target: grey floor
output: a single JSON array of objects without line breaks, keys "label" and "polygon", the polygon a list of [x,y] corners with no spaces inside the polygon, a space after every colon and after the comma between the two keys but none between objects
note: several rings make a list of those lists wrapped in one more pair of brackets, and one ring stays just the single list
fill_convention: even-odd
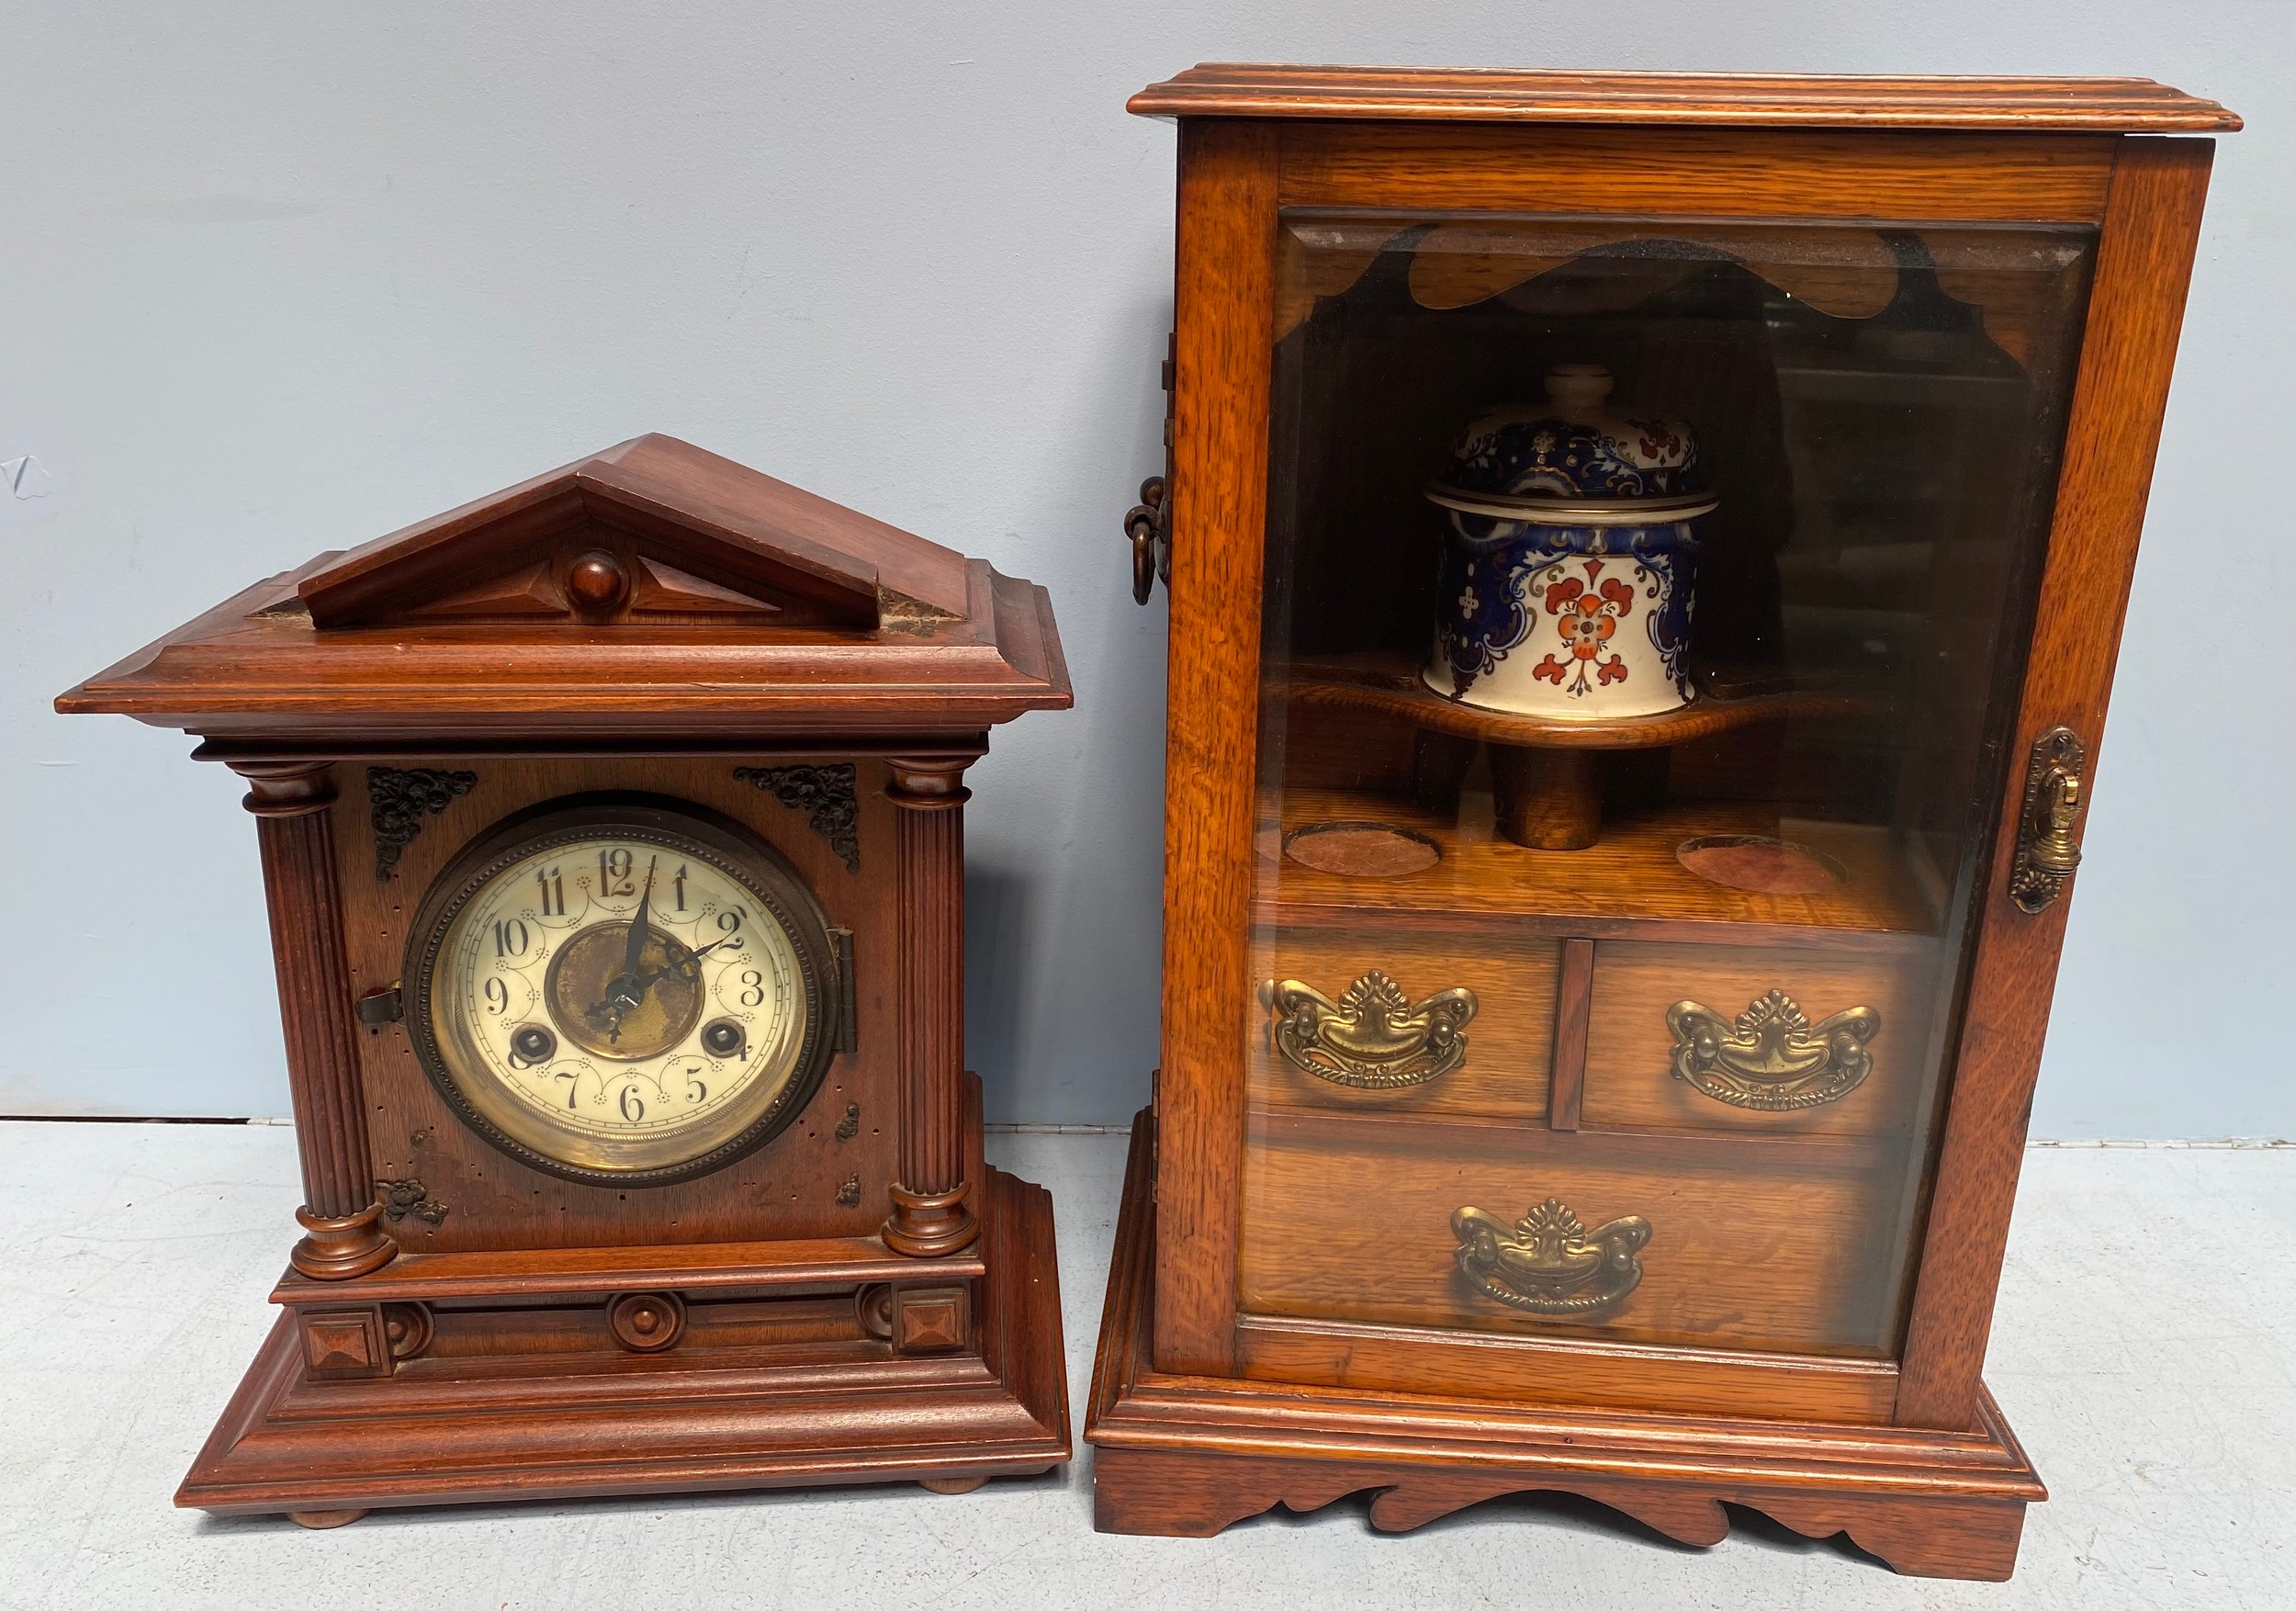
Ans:
[{"label": "grey floor", "polygon": [[[410,1607],[431,1611],[641,1611],[647,1607],[2293,1607],[2296,1590],[2296,1150],[2039,1148],[2029,1155],[1987,1375],[2054,1494],[2030,1515],[2019,1576],[2006,1586],[1904,1580],[1836,1544],[1805,1541],[1752,1519],[1711,1551],[1680,1548],[1575,1501],[1503,1500],[1399,1538],[1370,1533],[1360,1498],[1306,1517],[1277,1513],[1205,1542],[1103,1537],[1091,1531],[1087,1453],[1066,1473],[944,1498],[908,1485],[825,1493],[382,1513],[338,1532],[310,1533],[276,1519],[213,1520],[171,1509],[171,1493],[264,1334],[297,1193],[293,1137],[286,1128],[0,1122],[0,1607]],[[1051,1188],[1058,1208],[1073,1403],[1085,1393],[1124,1150],[1120,1136],[993,1136],[992,1157]]]}]

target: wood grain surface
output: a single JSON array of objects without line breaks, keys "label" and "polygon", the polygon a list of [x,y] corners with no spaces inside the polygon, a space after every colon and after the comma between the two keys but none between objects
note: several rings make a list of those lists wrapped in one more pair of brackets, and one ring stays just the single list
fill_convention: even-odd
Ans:
[{"label": "wood grain surface", "polygon": [[1582,1121],[1597,945],[1593,941],[1577,938],[1563,941],[1556,994],[1556,1010],[1548,1122],[1552,1130],[1566,1132],[1579,1130]]},{"label": "wood grain surface", "polygon": [[1415,213],[1506,213],[1982,221],[2095,222],[2103,213],[2113,158],[2113,138],[2106,135],[1817,131],[1303,122],[1282,124],[1279,204],[1286,208],[1367,208]]},{"label": "wood grain surface", "polygon": [[[1070,703],[1068,674],[1042,590],[681,443],[648,436],[246,591],[57,701],[188,730],[253,784],[307,1194],[293,1269],[273,1294],[288,1309],[186,1480],[178,1503],[338,1526],[377,1505],[914,1478],[949,1487],[1063,1461],[1069,1451],[1049,1198],[984,1166],[977,1083],[962,1070],[962,775],[995,722]],[[851,974],[819,1086],[778,1134],[707,1175],[666,1185],[577,1183],[529,1167],[466,1124],[421,1067],[404,1020],[424,900],[460,853],[519,813],[600,794],[711,814],[764,844],[850,942]],[[760,767],[842,766],[792,792]]]},{"label": "wood grain surface", "polygon": [[[1809,1533],[1841,1529],[1904,1571],[1998,1579],[2013,1566],[2023,1505],[2044,1496],[1978,1380],[2066,905],[2026,916],[2005,895],[2026,753],[2040,732],[2067,724],[2096,751],[2205,188],[2210,144],[2154,135],[2238,127],[2222,107],[2144,81],[1932,80],[1425,72],[1209,65],[1144,93],[1132,109],[1182,119],[1177,479],[1167,843],[1165,1049],[1153,1141],[1137,1133],[1090,1412],[1101,1527],[1201,1535],[1278,1502],[1302,1509],[1375,1486],[1374,1525],[1408,1527],[1500,1493],[1555,1486],[1615,1504],[1678,1538],[1712,1542],[1739,1502]],[[1784,763],[1759,732],[1686,739],[1661,791],[1612,788],[1598,841],[1570,852],[1506,844],[1464,749],[1412,738],[1405,712],[1276,664],[1289,705],[1345,720],[1285,725],[1281,769],[1258,752],[1260,648],[1273,315],[1289,321],[1366,268],[1392,229],[1508,217],[1705,220],[1756,231],[1824,220],[1859,231],[1952,223],[2099,229],[2085,332],[2029,657],[2012,637],[1999,721],[1965,773],[1929,779],[1939,795],[1996,801],[1968,938],[1950,882],[1919,862],[1919,836],[1750,786]],[[1331,994],[1367,967],[1408,964],[1413,997],[1480,968],[1468,1064],[1420,1091],[1367,1099],[1317,1089],[1270,1058],[1251,990],[1280,966]],[[1665,1008],[1687,997],[1731,1019],[1774,987],[1816,1019],[1857,1005],[1881,1013],[1872,1075],[1829,1107],[1778,1115],[1730,1109],[1672,1077]],[[1552,1194],[1590,1224],[1631,1213],[1651,1222],[1640,1285],[1592,1324],[1528,1319],[1456,1279],[1451,1212],[1469,1203],[1511,1221]],[[1785,838],[1840,865],[1840,884],[1808,895],[1742,893],[1695,877],[1674,859],[1684,839],[1719,833]],[[1352,877],[1288,860],[1285,835],[1321,823],[1368,823],[1424,837],[1438,861],[1401,877]],[[1468,242],[1411,284],[1429,306],[1479,305],[1517,265],[1482,265]],[[1307,274],[1278,218],[1354,228],[1353,245]],[[2033,310],[1976,300],[2013,361],[2038,366]],[[1885,285],[1868,264],[1803,287],[1863,317]],[[1496,1052],[1545,1074],[1544,1098],[1483,1083]],[[1801,767],[1812,799],[1851,798],[1855,768]],[[1277,288],[1269,257],[1289,249],[1296,284]],[[1796,756],[1859,753],[1829,739]]]},{"label": "wood grain surface", "polygon": [[1899,1376],[1894,1361],[1681,1345],[1647,1345],[1598,1336],[1525,1335],[1246,1313],[1239,1323],[1239,1375],[1255,1380],[1560,1405],[1602,1405],[1638,1411],[1887,1425]]},{"label": "wood grain surface", "polygon": [[1264,1381],[1164,1373],[1151,1366],[1156,1255],[1156,1121],[1145,1111],[1136,1121],[1088,1404],[1086,1437],[1094,1444],[1095,1526],[1104,1531],[1205,1537],[1278,1504],[1300,1512],[1374,1489],[1373,1526],[1404,1529],[1501,1493],[1542,1490],[1580,1493],[1623,1510],[1685,1543],[1713,1544],[1729,1530],[1725,1501],[1761,1510],[1813,1537],[1840,1532],[1906,1573],[2000,1580],[2013,1570],[2024,1506],[2047,1493],[1988,1397],[1972,1431],[1954,1432],[1719,1415],[1662,1414],[1440,1393],[1393,1394],[1297,1379]]},{"label": "wood grain surface", "polygon": [[[1611,817],[1595,845],[1578,851],[1539,851],[1514,844],[1496,833],[1489,795],[1469,798],[1458,813],[1432,812],[1394,796],[1356,790],[1297,788],[1261,794],[1258,821],[1285,832],[1326,820],[1383,823],[1433,839],[1442,859],[1425,872],[1397,878],[1347,878],[1270,855],[1263,839],[1260,866],[1262,898],[1290,921],[1313,921],[1307,908],[1355,913],[1327,920],[1398,929],[1425,923],[1446,932],[1502,932],[1516,925],[1592,938],[1613,932],[1696,940],[1703,932],[1722,942],[1799,944],[1834,949],[1905,949],[1933,923],[1927,902],[1886,828],[1784,816],[1776,806],[1692,799]],[[1804,895],[1735,890],[1692,873],[1676,857],[1685,840],[1716,833],[1784,837],[1834,859],[1846,872],[1839,886]]]},{"label": "wood grain surface", "polygon": [[[1891,1147],[1876,1144],[1511,1129],[1460,1121],[1274,1113],[1255,1116],[1246,1157],[1239,1277],[1239,1307],[1253,1313],[1536,1335],[1594,1335],[1625,1341],[1882,1358],[1895,1340],[1896,1294],[1884,1287],[1893,1265],[1881,1245],[1895,1199]],[[1651,1223],[1640,1282],[1615,1308],[1584,1321],[1524,1314],[1473,1290],[1458,1277],[1453,1212],[1472,1205],[1511,1224],[1550,1197],[1560,1199],[1590,1230],[1619,1216],[1638,1215]],[[1377,1194],[1378,1212],[1363,1213],[1353,1206],[1367,1189]]]},{"label": "wood grain surface", "polygon": [[1634,750],[1670,746],[1752,725],[1872,713],[1872,702],[1842,694],[1815,692],[1784,692],[1728,699],[1704,697],[1673,710],[1640,716],[1567,719],[1492,710],[1452,700],[1428,687],[1419,676],[1419,662],[1390,655],[1369,654],[1293,661],[1271,669],[1266,693],[1301,708],[1395,716],[1436,732],[1528,749]]},{"label": "wood grain surface", "polygon": [[[673,439],[647,436],[342,555],[329,554],[246,590],[59,697],[59,711],[112,713],[272,749],[334,758],[360,746],[570,744],[674,746],[766,737],[976,731],[1033,709],[1066,708],[1073,696],[1044,590]],[[569,569],[604,549],[623,574],[618,602],[593,611],[570,601]],[[610,509],[583,502],[612,492]]]},{"label": "wood grain surface", "polygon": [[1266,128],[1213,122],[1184,131],[1177,231],[1172,573],[1167,704],[1163,1045],[1157,1099],[1176,1163],[1165,1186],[1165,1290],[1159,1293],[1156,1358],[1166,1369],[1225,1371],[1232,1357],[1234,1306],[1234,1234],[1246,1075],[1241,1018],[1253,991],[1244,941],[1252,881],[1258,635],[1274,274],[1274,133]]},{"label": "wood grain surface", "polygon": [[[900,1026],[904,1004],[895,965],[900,930],[896,812],[884,793],[889,772],[883,760],[859,757],[856,795],[860,873],[853,873],[806,817],[735,774],[738,766],[773,765],[788,758],[768,753],[746,757],[626,760],[408,758],[410,765],[470,770],[476,781],[405,845],[388,882],[377,878],[373,810],[364,767],[345,763],[335,848],[352,998],[403,982],[413,918],[431,883],[465,846],[520,809],[586,793],[636,791],[692,803],[729,818],[784,858],[822,906],[830,926],[851,930],[856,967],[856,1051],[833,1057],[807,1109],[774,1138],[727,1168],[699,1179],[629,1191],[548,1176],[498,1150],[462,1122],[421,1068],[403,1022],[364,1029],[356,1036],[377,1178],[417,1178],[449,1211],[437,1225],[409,1215],[386,1227],[407,1252],[446,1253],[725,1241],[732,1243],[871,1236],[886,1215],[898,1170]],[[840,1205],[837,1188],[850,1174],[862,1181],[859,1202]],[[835,1134],[850,1103],[861,1110],[853,1136]]]},{"label": "wood grain surface", "polygon": [[1464,987],[1476,993],[1478,1010],[1466,1028],[1467,1054],[1460,1065],[1423,1084],[1390,1089],[1358,1089],[1303,1072],[1274,1048],[1266,1032],[1252,1037],[1250,1059],[1251,1100],[1263,1108],[1303,1107],[1367,1113],[1439,1112],[1479,1115],[1507,1123],[1542,1122],[1548,1105],[1548,1076],[1554,1023],[1559,944],[1542,936],[1497,936],[1468,952],[1440,935],[1420,932],[1393,933],[1369,924],[1356,929],[1277,930],[1255,934],[1252,964],[1265,981],[1298,979],[1335,1000],[1358,978],[1375,971],[1387,974],[1413,1003],[1440,991]]},{"label": "wood grain surface", "polygon": [[2124,141],[2099,245],[2046,564],[2015,733],[1998,809],[1996,834],[1905,1353],[1898,1422],[1916,1426],[1966,1428],[1976,1413],[1980,1374],[2069,905],[2065,896],[2035,916],[2019,910],[2007,893],[2028,751],[2040,734],[2063,724],[2088,745],[2090,784],[2098,778],[2099,749],[2212,158],[2212,142],[2198,139]]},{"label": "wood grain surface", "polygon": [[[1588,1127],[1684,1129],[1777,1137],[1819,1134],[1911,1137],[1919,1120],[1933,996],[1940,985],[1934,951],[1829,955],[1806,949],[1661,945],[1604,941],[1595,948],[1582,1115]],[[1788,1111],[1765,1111],[1735,1107],[1705,1094],[1671,1071],[1674,1042],[1666,1010],[1676,1002],[1691,999],[1732,1021],[1772,989],[1783,990],[1813,1023],[1855,1006],[1877,1010],[1882,1027],[1866,1046],[1874,1067],[1860,1085],[1824,1106]]]},{"label": "wood grain surface", "polygon": [[1128,102],[1127,110],[1144,116],[1345,118],[1475,119],[1654,125],[2048,130],[2077,129],[2152,133],[2239,129],[2241,119],[2217,104],[2146,79],[1616,72],[1307,65],[1207,62],[1144,89]]},{"label": "wood grain surface", "polygon": [[975,1346],[955,1354],[906,1359],[854,1333],[850,1295],[843,1297],[843,1341],[829,1338],[831,1309],[798,1299],[782,1310],[779,1342],[761,1305],[707,1320],[672,1353],[642,1357],[599,1346],[600,1321],[538,1311],[505,1357],[454,1351],[375,1380],[305,1380],[293,1311],[284,1314],[177,1493],[176,1504],[225,1514],[704,1491],[805,1484],[1033,1474],[1069,1458],[1050,1196],[997,1171],[984,1171],[982,1255],[986,1272]]}]

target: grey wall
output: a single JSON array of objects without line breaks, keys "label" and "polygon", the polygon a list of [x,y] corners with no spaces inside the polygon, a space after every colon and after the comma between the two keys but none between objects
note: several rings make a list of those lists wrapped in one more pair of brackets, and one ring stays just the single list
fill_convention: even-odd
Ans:
[{"label": "grey wall", "polygon": [[2292,877],[2289,459],[2296,324],[2288,290],[2296,8],[2281,3],[1866,6],[1652,0],[1637,6],[1327,0],[1221,6],[604,4],[309,6],[9,6],[0,33],[0,461],[32,453],[51,477],[44,498],[0,497],[0,616],[8,627],[0,753],[0,1111],[279,1113],[287,1107],[252,832],[229,774],[188,762],[177,735],[48,713],[53,693],[245,583],[649,429],[678,434],[1044,582],[1058,604],[1079,707],[999,730],[971,813],[971,1050],[1003,1121],[1121,1122],[1142,1098],[1156,1051],[1163,610],[1130,604],[1116,520],[1159,456],[1154,370],[1168,317],[1173,131],[1121,112],[1128,93],[1198,59],[1805,70],[2144,73],[2223,99],[2251,119],[2221,152],[2035,1120],[2043,1134],[2296,1134],[2285,1047]]}]

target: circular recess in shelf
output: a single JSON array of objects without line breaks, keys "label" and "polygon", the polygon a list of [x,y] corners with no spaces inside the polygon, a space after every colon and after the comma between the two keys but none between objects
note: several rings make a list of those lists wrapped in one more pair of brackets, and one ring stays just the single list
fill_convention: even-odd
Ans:
[{"label": "circular recess in shelf", "polygon": [[1696,876],[1722,886],[1754,893],[1784,895],[1818,894],[1833,889],[1847,879],[1846,870],[1836,859],[1792,841],[1752,835],[1711,835],[1690,839],[1677,846],[1676,856],[1681,864]]},{"label": "circular recess in shelf", "polygon": [[1425,871],[1441,862],[1439,845],[1424,835],[1377,822],[1343,820],[1311,824],[1292,829],[1283,839],[1284,854],[1290,860],[1318,871],[1346,877],[1382,878],[1401,877]]}]

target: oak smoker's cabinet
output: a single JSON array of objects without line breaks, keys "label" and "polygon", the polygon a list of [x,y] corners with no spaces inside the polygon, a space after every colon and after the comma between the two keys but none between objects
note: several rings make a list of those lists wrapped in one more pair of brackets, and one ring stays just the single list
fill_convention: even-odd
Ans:
[{"label": "oak smoker's cabinet", "polygon": [[2026,1121],[2212,147],[2185,134],[2239,126],[2223,108],[2147,82],[1733,78],[1204,66],[1142,93],[1131,110],[1179,119],[1177,266],[1167,468],[1128,522],[1141,595],[1165,573],[1171,609],[1162,1071],[1135,1140],[1088,1423],[1103,1529],[1204,1535],[1279,1502],[1300,1509],[1374,1489],[1373,1525],[1401,1528],[1514,1490],[1589,1495],[1682,1540],[1718,1541],[1734,1502],[1815,1537],[1840,1533],[1908,1573],[2005,1578],[2039,1481],[1979,1379]]}]

